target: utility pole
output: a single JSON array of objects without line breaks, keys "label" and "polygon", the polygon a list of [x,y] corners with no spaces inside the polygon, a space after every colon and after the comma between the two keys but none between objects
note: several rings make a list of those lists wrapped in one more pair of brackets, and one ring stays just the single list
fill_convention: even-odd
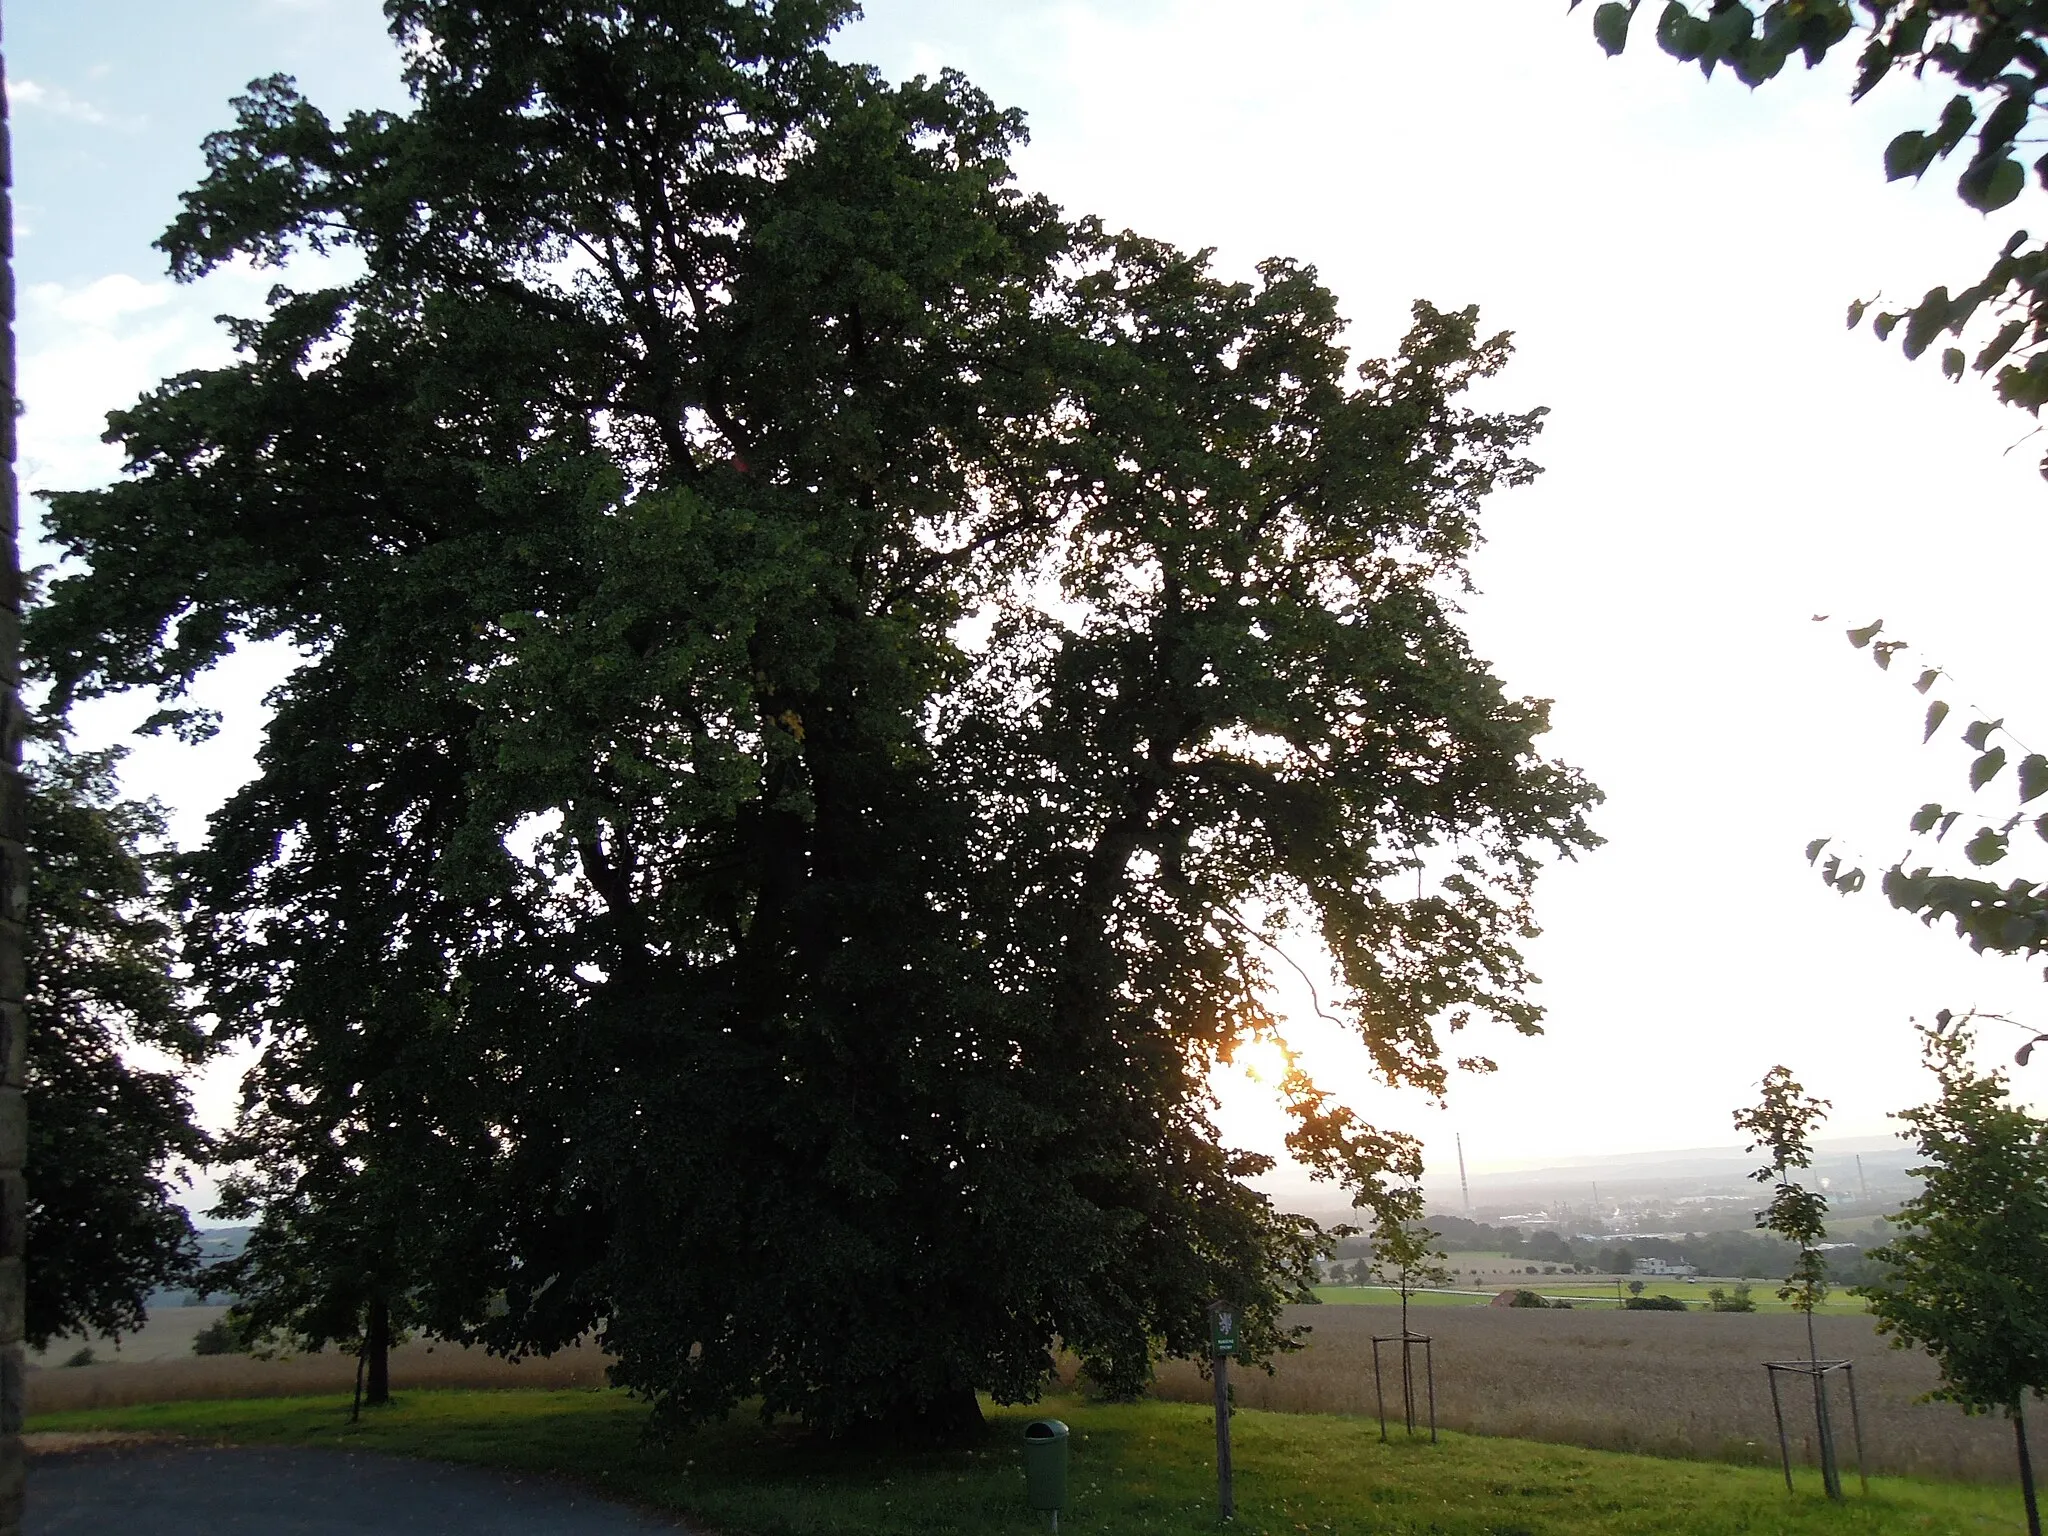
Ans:
[{"label": "utility pole", "polygon": [[1462,1133],[1456,1133],[1456,1143],[1462,1195],[1465,1215],[1470,1218],[1472,1208],[1465,1161],[1462,1148]]},{"label": "utility pole", "polygon": [[21,1435],[24,1404],[24,1267],[26,1200],[24,1173],[26,1129],[23,929],[28,895],[25,791],[19,768],[26,719],[20,702],[19,631],[20,626],[19,501],[15,472],[18,405],[14,335],[15,301],[10,133],[5,103],[5,67],[0,61],[0,419],[0,1536],[21,1536],[27,1458]]}]

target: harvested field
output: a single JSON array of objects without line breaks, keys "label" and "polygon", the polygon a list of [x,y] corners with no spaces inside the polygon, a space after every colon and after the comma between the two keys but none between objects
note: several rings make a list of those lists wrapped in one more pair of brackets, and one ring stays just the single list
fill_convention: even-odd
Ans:
[{"label": "harvested field", "polygon": [[54,1340],[44,1349],[27,1351],[28,1363],[37,1366],[58,1366],[82,1346],[90,1347],[100,1361],[133,1363],[137,1361],[191,1357],[194,1338],[226,1313],[227,1307],[221,1306],[169,1306],[150,1309],[144,1328],[118,1339],[100,1336],[72,1336]]},{"label": "harvested field", "polygon": [[[1777,1454],[1764,1359],[1805,1357],[1804,1319],[1790,1315],[1538,1310],[1475,1307],[1431,1309],[1416,1325],[1434,1337],[1439,1423],[1446,1428],[1608,1449],[1708,1459],[1775,1462]],[[1933,1366],[1921,1352],[1893,1350],[1861,1316],[1816,1319],[1822,1355],[1854,1359],[1870,1471],[1995,1481],[2015,1479],[2012,1431],[2003,1419],[1968,1418],[1952,1405],[1913,1402],[1936,1383]],[[1310,1348],[1279,1363],[1273,1378],[1256,1371],[1233,1371],[1236,1402],[1245,1407],[1293,1412],[1368,1414],[1375,1412],[1370,1339],[1399,1331],[1399,1308],[1363,1306],[1291,1308],[1291,1320],[1314,1326]],[[1204,1402],[1211,1391],[1189,1363],[1169,1362],[1159,1368],[1158,1396]],[[1786,1414],[1796,1456],[1811,1460],[1811,1395],[1801,1416],[1788,1393]],[[1852,1454],[1845,1400],[1835,1415],[1846,1473]]]},{"label": "harvested field", "polygon": [[[189,1400],[276,1397],[351,1392],[355,1381],[355,1356],[329,1352],[268,1361],[241,1355],[201,1356],[30,1370],[26,1379],[26,1412],[34,1414]],[[592,1346],[567,1350],[548,1358],[513,1362],[455,1345],[414,1343],[392,1351],[391,1379],[394,1392],[431,1389],[593,1388],[605,1385],[605,1356]]]},{"label": "harvested field", "polygon": [[[1446,1428],[1616,1450],[1753,1462],[1776,1460],[1764,1359],[1804,1356],[1804,1321],[1791,1315],[1521,1310],[1476,1306],[1431,1308],[1414,1320],[1436,1339],[1439,1421]],[[1866,1317],[1823,1317],[1816,1320],[1823,1354],[1855,1359],[1871,1471],[2005,1482],[2015,1477],[2010,1429],[2002,1420],[1969,1419],[1949,1405],[1913,1402],[1936,1382],[1932,1365],[1917,1351],[1895,1351],[1876,1337]],[[354,1382],[354,1356],[330,1352],[273,1361],[240,1356],[193,1356],[29,1371],[25,1386],[30,1414],[175,1401],[347,1393]],[[1310,1348],[1279,1363],[1274,1377],[1240,1369],[1232,1379],[1241,1406],[1287,1412],[1365,1414],[1374,1412],[1370,1338],[1398,1330],[1396,1307],[1352,1305],[1292,1308],[1291,1319],[1314,1326]],[[601,1387],[605,1357],[590,1346],[516,1364],[459,1347],[416,1343],[393,1351],[393,1390]],[[1158,1396],[1206,1403],[1210,1391],[1189,1364],[1161,1365]],[[1796,1455],[1810,1459],[1811,1412],[1800,1414],[1787,1394]],[[1849,1447],[1845,1404],[1838,1416],[1845,1458]]]}]

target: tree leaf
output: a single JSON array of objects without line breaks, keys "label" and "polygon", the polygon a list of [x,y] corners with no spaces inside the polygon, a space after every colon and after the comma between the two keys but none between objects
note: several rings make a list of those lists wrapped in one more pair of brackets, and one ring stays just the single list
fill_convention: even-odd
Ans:
[{"label": "tree leaf", "polygon": [[1945,286],[1937,286],[1929,291],[1908,313],[1906,335],[1901,345],[1908,358],[1917,358],[1948,323],[1950,306],[1949,294]]},{"label": "tree leaf", "polygon": [[1942,818],[1936,835],[1938,842],[1944,839],[1960,818],[1961,813],[1956,811],[1946,812]]},{"label": "tree leaf", "polygon": [[1609,0],[1596,9],[1593,19],[1593,29],[1596,40],[1610,57],[1618,55],[1625,49],[1632,13],[1632,7],[1617,0]]},{"label": "tree leaf", "polygon": [[2014,320],[2003,326],[1979,353],[1974,366],[1981,372],[1987,371],[2005,357],[2018,342],[2026,330],[2028,322],[2024,320]]},{"label": "tree leaf", "polygon": [[1884,152],[1885,173],[1889,181],[1921,176],[1937,153],[1935,142],[1925,132],[1910,130],[1893,137]]},{"label": "tree leaf", "polygon": [[1930,741],[1932,736],[1938,729],[1950,712],[1950,706],[1944,701],[1937,699],[1930,704],[1926,714],[1923,738],[1923,743]]},{"label": "tree leaf", "polygon": [[1995,829],[1987,826],[1980,829],[1965,846],[1965,855],[1974,866],[1987,867],[2000,861],[2006,856],[2008,849],[2008,839]]},{"label": "tree leaf", "polygon": [[2005,766],[2007,755],[2003,747],[1992,747],[1975,760],[1971,768],[1969,777],[1972,790],[1980,789],[1994,778]]},{"label": "tree leaf", "polygon": [[1965,353],[1959,348],[1949,347],[1942,353],[1941,368],[1945,376],[1954,381],[1960,381],[1966,372],[1967,360]]},{"label": "tree leaf", "polygon": [[1683,61],[1697,59],[1706,40],[1704,24],[1694,18],[1682,0],[1670,0],[1659,19],[1656,32],[1658,43],[1666,52]]},{"label": "tree leaf", "polygon": [[1984,751],[1987,747],[1991,733],[2003,725],[2002,719],[1990,721],[1975,721],[1964,733],[1963,739],[1973,750]]},{"label": "tree leaf", "polygon": [[1986,117],[1977,134],[1980,154],[1997,153],[2007,149],[2015,137],[2025,125],[2032,106],[2032,91],[2010,90],[2007,95]]},{"label": "tree leaf", "polygon": [[1913,685],[1915,691],[1924,695],[1938,677],[1939,673],[1937,669],[1926,669],[1919,676]]},{"label": "tree leaf", "polygon": [[1976,108],[1968,96],[1957,94],[1946,103],[1941,113],[1936,131],[1932,138],[1936,154],[1946,155],[1958,145],[1976,119]]},{"label": "tree leaf", "polygon": [[1942,808],[1939,804],[1930,802],[1922,806],[1912,817],[1909,822],[1910,830],[1916,834],[1923,834],[1930,831],[1943,814]]},{"label": "tree leaf", "polygon": [[2017,769],[2020,802],[2024,804],[2048,791],[2048,756],[2038,753],[2032,753],[2021,759]]},{"label": "tree leaf", "polygon": [[[1823,837],[1811,841],[1806,845],[1805,856],[1809,866],[1813,864],[1822,851],[1832,839]],[[2048,831],[2043,832],[2044,837],[2048,837]],[[2048,817],[2044,817],[2043,821],[2048,823]]]},{"label": "tree leaf", "polygon": [[1859,325],[1868,308],[1869,301],[1855,300],[1849,305],[1847,315],[1847,328],[1854,329]]},{"label": "tree leaf", "polygon": [[1868,646],[1882,628],[1882,620],[1877,620],[1865,627],[1847,630],[1847,637],[1852,645],[1860,649]]},{"label": "tree leaf", "polygon": [[1708,47],[1715,56],[1732,58],[1740,46],[1751,38],[1754,30],[1754,14],[1742,0],[1717,0],[1713,13],[1706,22]]},{"label": "tree leaf", "polygon": [[1975,162],[1958,179],[1958,192],[1965,203],[1981,212],[1990,212],[2007,205],[2016,199],[2025,186],[2025,172],[2018,161],[2009,157]]}]

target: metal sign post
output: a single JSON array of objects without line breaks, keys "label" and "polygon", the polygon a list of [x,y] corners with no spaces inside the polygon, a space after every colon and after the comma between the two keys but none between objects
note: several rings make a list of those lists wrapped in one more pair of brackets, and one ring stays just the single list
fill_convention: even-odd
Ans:
[{"label": "metal sign post", "polygon": [[1228,1392],[1228,1360],[1237,1350],[1237,1309],[1227,1303],[1217,1302],[1208,1307],[1215,1407],[1220,1518],[1227,1522],[1234,1519],[1234,1482],[1231,1458],[1230,1429],[1230,1408]]}]

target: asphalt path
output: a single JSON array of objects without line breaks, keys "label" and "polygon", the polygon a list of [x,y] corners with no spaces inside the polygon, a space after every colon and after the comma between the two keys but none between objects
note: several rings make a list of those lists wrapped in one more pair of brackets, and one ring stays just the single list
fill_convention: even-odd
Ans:
[{"label": "asphalt path", "polygon": [[356,1536],[367,1531],[394,1536],[680,1536],[687,1527],[615,1504],[563,1483],[367,1453],[281,1448],[192,1447],[159,1444],[35,1456],[27,1483],[26,1536]]}]

